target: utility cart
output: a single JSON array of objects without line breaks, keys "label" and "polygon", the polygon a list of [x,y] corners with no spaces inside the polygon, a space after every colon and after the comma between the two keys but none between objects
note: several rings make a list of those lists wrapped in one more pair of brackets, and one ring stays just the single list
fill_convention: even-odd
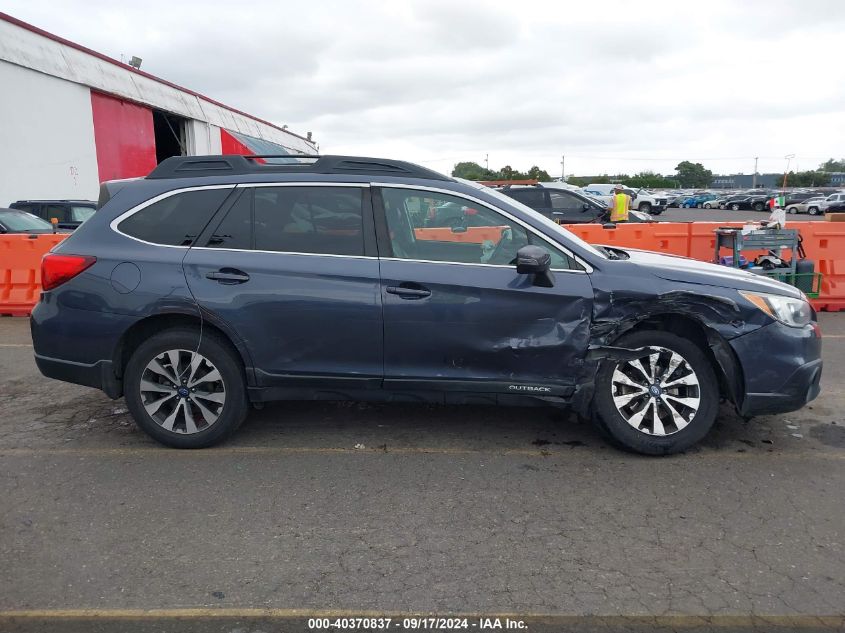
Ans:
[{"label": "utility cart", "polygon": [[714,230],[715,238],[714,263],[720,263],[722,249],[731,249],[730,266],[740,268],[743,251],[773,251],[777,257],[787,260],[784,250],[790,251],[788,267],[782,267],[769,270],[752,269],[751,272],[767,276],[797,287],[810,297],[818,297],[821,284],[822,274],[811,271],[797,271],[800,235],[797,229],[771,228],[760,228],[744,233],[741,228],[729,227],[721,227]]}]

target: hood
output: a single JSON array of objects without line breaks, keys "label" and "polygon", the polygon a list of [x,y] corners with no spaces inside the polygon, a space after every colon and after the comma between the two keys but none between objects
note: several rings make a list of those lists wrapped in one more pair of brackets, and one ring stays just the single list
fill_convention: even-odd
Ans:
[{"label": "hood", "polygon": [[629,254],[631,262],[649,270],[654,275],[665,280],[768,293],[798,298],[804,295],[798,289],[788,284],[746,271],[687,258],[640,250],[623,248],[612,246],[616,250],[622,250]]}]

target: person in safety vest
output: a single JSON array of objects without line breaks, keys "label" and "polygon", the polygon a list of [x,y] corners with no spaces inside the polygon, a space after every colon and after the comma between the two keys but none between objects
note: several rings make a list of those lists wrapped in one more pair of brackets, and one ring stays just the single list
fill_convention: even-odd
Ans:
[{"label": "person in safety vest", "polygon": [[614,187],[614,193],[612,197],[610,212],[610,221],[614,223],[627,222],[629,214],[629,208],[631,200],[630,196],[624,193],[624,189],[621,184]]}]

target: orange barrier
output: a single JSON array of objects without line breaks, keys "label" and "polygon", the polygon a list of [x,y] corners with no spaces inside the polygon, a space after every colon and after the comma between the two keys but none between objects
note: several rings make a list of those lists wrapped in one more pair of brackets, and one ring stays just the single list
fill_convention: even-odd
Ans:
[{"label": "orange barrier", "polygon": [[801,223],[801,231],[803,238],[803,243],[808,258],[813,260],[816,264],[816,271],[823,273],[820,297],[812,302],[817,310],[834,311],[845,310],[845,225],[834,222],[807,222]]},{"label": "orange barrier", "polygon": [[[606,229],[597,224],[563,225],[570,231],[590,243],[649,250],[690,257],[698,260],[711,262],[714,255],[714,229],[720,226],[742,226],[743,223],[694,223],[619,224],[615,229]],[[42,256],[69,235],[66,234],[33,235],[0,235],[0,315],[28,315],[38,300],[41,291],[40,264]],[[788,222],[788,228],[800,229],[807,257],[815,262],[815,271],[824,274],[819,298],[811,300],[816,310],[831,311],[845,310],[845,223],[829,222]],[[499,242],[504,226],[494,227],[470,227],[464,232],[455,233],[449,228],[415,228],[416,239],[473,243],[488,241]]]},{"label": "orange barrier", "polygon": [[465,231],[455,232],[449,227],[415,228],[414,231],[416,239],[426,241],[436,241],[470,243],[475,243],[480,244],[486,241],[491,241],[498,244],[502,237],[502,231],[509,228],[508,226],[481,226],[479,227],[467,227]]},{"label": "orange barrier", "polygon": [[[714,229],[725,226],[742,227],[743,222],[695,222],[689,223],[621,224],[614,229],[606,229],[597,224],[585,225],[565,225],[564,227],[588,242],[603,245],[635,248],[685,256],[701,261],[712,262],[714,258],[715,239]],[[845,223],[817,222],[788,222],[787,227],[800,230],[807,258],[815,262],[815,271],[824,274],[819,298],[811,300],[816,310],[829,311],[845,310]],[[748,257],[756,256],[757,252],[747,253]]]},{"label": "orange barrier", "polygon": [[28,316],[38,300],[41,292],[41,260],[44,254],[66,238],[69,234],[21,235],[0,235],[0,315]]}]

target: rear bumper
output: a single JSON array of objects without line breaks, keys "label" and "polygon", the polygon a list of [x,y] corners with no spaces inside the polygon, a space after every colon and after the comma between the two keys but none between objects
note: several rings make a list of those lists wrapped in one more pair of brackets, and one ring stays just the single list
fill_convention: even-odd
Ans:
[{"label": "rear bumper", "polygon": [[30,324],[36,364],[42,374],[51,378],[100,389],[113,399],[122,395],[122,383],[114,373],[115,350],[121,337],[137,319],[130,316],[79,309],[64,305],[59,309],[55,295],[46,291],[31,313]]},{"label": "rear bumper", "polygon": [[122,382],[116,378],[112,362],[107,360],[101,360],[92,364],[88,364],[47,357],[35,354],[35,361],[38,368],[44,376],[63,381],[100,389],[113,399],[119,398],[122,394]]},{"label": "rear bumper", "polygon": [[741,364],[744,377],[745,394],[739,407],[740,413],[746,416],[783,413],[799,409],[819,395],[823,363],[821,357],[821,341],[813,327],[795,328],[773,323],[749,334],[729,341]]}]

